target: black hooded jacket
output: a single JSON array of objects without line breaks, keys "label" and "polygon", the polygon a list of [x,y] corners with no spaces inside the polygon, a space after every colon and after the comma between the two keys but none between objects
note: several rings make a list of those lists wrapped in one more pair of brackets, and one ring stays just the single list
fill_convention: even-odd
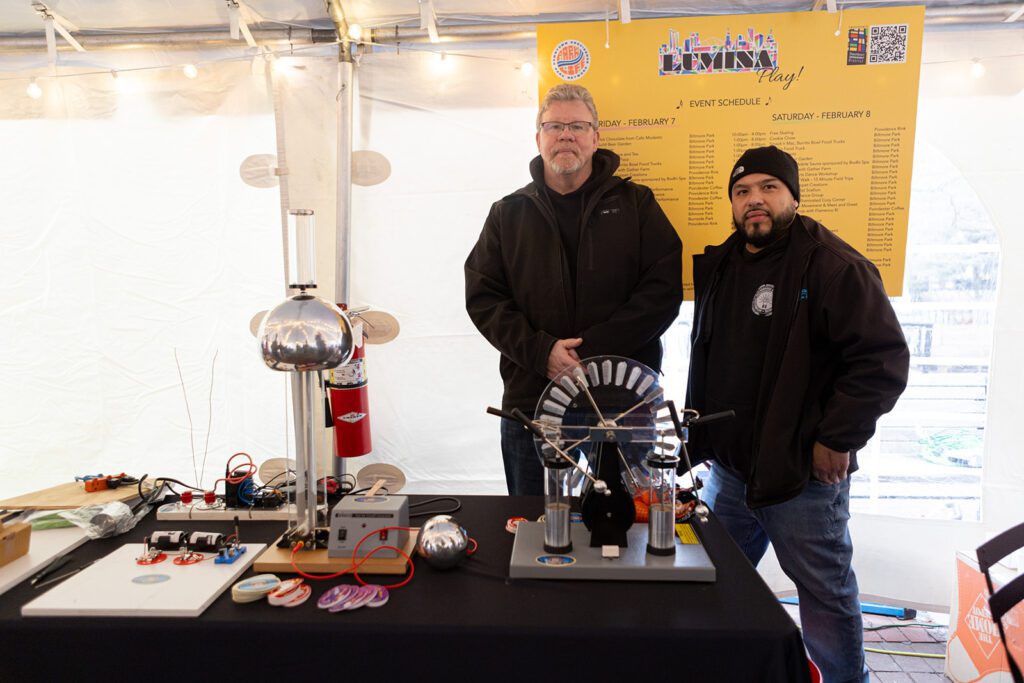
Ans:
[{"label": "black hooded jacket", "polygon": [[677,316],[682,297],[681,241],[649,188],[615,176],[620,157],[602,148],[594,154],[592,190],[585,197],[582,212],[575,287],[570,280],[570,270],[553,208],[545,192],[542,159],[538,156],[531,163],[532,183],[493,204],[478,240],[465,262],[467,313],[485,338],[501,352],[500,371],[504,384],[503,409],[518,408],[531,415],[547,383],[546,370],[551,347],[559,339],[579,337],[584,341],[576,351],[581,358],[608,354],[632,358],[660,371],[662,353],[660,337]]},{"label": "black hooded jacket", "polygon": [[[910,354],[902,330],[885,292],[878,271],[872,263],[818,222],[798,214],[791,225],[789,241],[775,286],[773,319],[764,355],[764,364],[754,415],[751,469],[740,473],[747,481],[747,502],[751,509],[783,502],[797,496],[811,480],[813,446],[816,441],[833,450],[851,453],[850,473],[857,469],[856,453],[873,436],[878,418],[892,409],[907,384]],[[738,248],[743,236],[735,232],[727,241],[694,256],[695,308],[687,405],[704,411],[707,350],[715,336],[729,332],[715,328],[715,293],[721,269],[730,251]],[[690,451],[695,460],[714,459],[707,428],[696,428],[690,433]]]}]

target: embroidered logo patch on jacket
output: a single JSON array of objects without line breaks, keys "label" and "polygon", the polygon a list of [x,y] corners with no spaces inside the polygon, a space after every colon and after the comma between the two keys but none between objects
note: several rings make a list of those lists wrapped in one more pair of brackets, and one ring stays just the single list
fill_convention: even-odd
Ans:
[{"label": "embroidered logo patch on jacket", "polygon": [[752,300],[751,308],[753,313],[758,316],[768,317],[772,315],[773,307],[773,299],[774,285],[770,284],[764,284],[758,288]]}]

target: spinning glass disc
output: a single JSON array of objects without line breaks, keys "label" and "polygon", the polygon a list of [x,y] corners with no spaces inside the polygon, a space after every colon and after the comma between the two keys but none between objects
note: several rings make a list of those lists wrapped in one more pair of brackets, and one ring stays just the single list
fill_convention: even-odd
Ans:
[{"label": "spinning glass disc", "polygon": [[[614,442],[631,469],[637,467],[646,472],[645,459],[648,454],[672,455],[679,444],[656,372],[639,361],[617,356],[597,356],[581,360],[581,367],[567,369],[553,379],[539,399],[534,421],[557,446],[575,457],[581,453],[589,459],[597,443]],[[536,437],[535,443],[543,459],[557,457],[550,445]]]}]

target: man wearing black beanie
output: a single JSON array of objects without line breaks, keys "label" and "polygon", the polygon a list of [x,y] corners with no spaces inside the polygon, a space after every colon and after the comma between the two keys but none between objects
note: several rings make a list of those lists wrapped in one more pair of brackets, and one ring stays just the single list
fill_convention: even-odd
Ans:
[{"label": "man wearing black beanie", "polygon": [[734,164],[728,183],[735,232],[722,244],[708,247],[694,258],[695,307],[687,404],[702,413],[733,409],[737,418],[731,423],[716,422],[691,433],[690,453],[712,462],[704,498],[755,566],[771,541],[783,570],[797,586],[804,639],[811,657],[829,682],[868,681],[864,660],[859,592],[852,566],[852,544],[848,528],[850,474],[857,469],[856,453],[872,437],[878,417],[891,410],[906,385],[910,352],[875,265],[816,221],[797,212],[800,196],[798,165],[791,155],[772,146],[747,150]]}]

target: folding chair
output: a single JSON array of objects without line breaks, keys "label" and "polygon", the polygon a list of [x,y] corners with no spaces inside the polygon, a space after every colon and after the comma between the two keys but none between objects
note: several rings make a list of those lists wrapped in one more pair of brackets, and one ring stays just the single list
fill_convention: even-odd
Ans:
[{"label": "folding chair", "polygon": [[1011,674],[1015,683],[1024,683],[1021,670],[1009,650],[1002,622],[1002,618],[1007,612],[1024,599],[1024,575],[1018,576],[997,591],[993,591],[993,585],[989,569],[1010,554],[1024,546],[1024,522],[1000,534],[978,547],[976,551],[979,567],[985,577],[989,593],[989,604],[992,617],[996,624],[1005,650]]}]

